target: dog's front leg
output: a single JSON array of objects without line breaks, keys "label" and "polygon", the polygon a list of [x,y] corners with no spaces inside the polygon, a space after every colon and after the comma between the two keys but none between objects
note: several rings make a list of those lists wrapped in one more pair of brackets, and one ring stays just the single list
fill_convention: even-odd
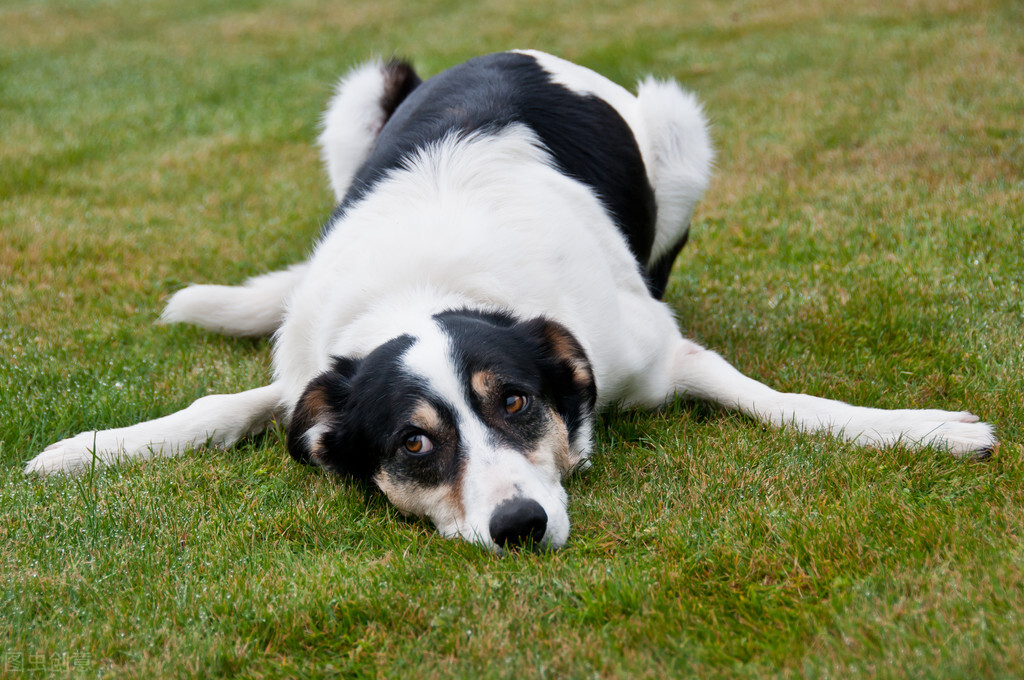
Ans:
[{"label": "dog's front leg", "polygon": [[821,431],[860,445],[882,447],[898,444],[917,446],[931,445],[946,449],[956,457],[983,456],[991,452],[996,443],[992,427],[969,412],[951,412],[939,410],[888,410],[853,406],[842,402],[803,394],[779,392],[741,373],[717,354],[682,338],[674,349],[671,369],[673,394],[707,400],[740,412],[777,427],[792,427],[807,432]]},{"label": "dog's front leg", "polygon": [[174,455],[182,451],[208,444],[223,448],[229,447],[244,437],[262,431],[277,417],[282,390],[277,383],[234,394],[211,395],[198,399],[185,409],[164,417],[121,428],[88,432],[54,443],[27,464],[25,473],[40,473],[79,472],[95,464],[105,464],[121,460]]}]

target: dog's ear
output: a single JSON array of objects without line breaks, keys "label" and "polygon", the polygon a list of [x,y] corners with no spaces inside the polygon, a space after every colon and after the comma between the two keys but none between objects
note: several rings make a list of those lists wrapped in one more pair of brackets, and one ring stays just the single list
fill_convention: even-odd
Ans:
[{"label": "dog's ear", "polygon": [[569,435],[570,452],[567,460],[558,462],[566,473],[588,457],[592,448],[594,410],[596,401],[596,385],[592,367],[584,349],[572,333],[562,324],[542,317],[524,323],[525,329],[538,344],[545,392],[564,421]]},{"label": "dog's ear", "polygon": [[352,380],[362,361],[348,358],[335,358],[333,367],[311,380],[293,409],[288,427],[287,444],[290,455],[299,462],[320,466],[334,471],[345,472],[362,479],[368,479],[373,470],[363,470],[369,463],[349,456],[359,453],[347,441],[347,414],[352,392]]}]

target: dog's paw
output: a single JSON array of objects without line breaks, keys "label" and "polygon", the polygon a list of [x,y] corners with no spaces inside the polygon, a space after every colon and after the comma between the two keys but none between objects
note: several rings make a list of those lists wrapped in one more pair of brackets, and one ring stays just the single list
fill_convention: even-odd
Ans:
[{"label": "dog's paw", "polygon": [[103,465],[109,463],[112,457],[110,453],[97,450],[96,440],[99,433],[93,432],[86,432],[73,437],[59,441],[47,447],[44,451],[28,462],[24,470],[24,474],[40,474],[40,475],[65,473],[72,474],[80,473],[95,465]]},{"label": "dog's paw", "polygon": [[990,457],[998,443],[993,428],[990,424],[983,422],[976,416],[968,412],[947,413],[949,417],[933,424],[925,424],[926,427],[932,426],[924,443],[947,449],[954,457],[984,459]]},{"label": "dog's paw", "polygon": [[876,430],[863,432],[861,436],[866,440],[860,443],[879,446],[890,445],[896,443],[943,448],[956,458],[987,459],[996,448],[998,443],[991,425],[981,421],[977,416],[969,412],[952,412],[937,410],[905,410],[891,412],[894,420],[888,432]]}]

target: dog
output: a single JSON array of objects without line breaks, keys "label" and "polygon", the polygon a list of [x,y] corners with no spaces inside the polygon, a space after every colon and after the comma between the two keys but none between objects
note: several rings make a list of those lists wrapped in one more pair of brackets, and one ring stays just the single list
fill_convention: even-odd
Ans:
[{"label": "dog", "polygon": [[968,412],[872,409],[802,394],[780,393],[740,373],[717,354],[682,337],[669,307],[661,301],[673,263],[688,237],[691,215],[711,176],[713,154],[708,124],[698,99],[672,82],[645,78],[634,95],[594,72],[543,52],[513,51],[475,58],[423,81],[406,61],[371,61],[343,77],[324,117],[322,155],[337,202],[308,261],[234,286],[192,285],[173,294],[161,317],[163,323],[185,322],[234,336],[273,335],[273,382],[241,393],[205,396],[180,412],[129,427],[89,432],[55,443],[27,464],[26,473],[72,472],[99,463],[172,454],[203,445],[226,447],[277,422],[287,423],[287,449],[295,459],[364,481],[380,490],[402,512],[429,519],[444,537],[460,537],[497,552],[523,547],[558,549],[571,531],[562,477],[590,463],[595,414],[613,404],[654,409],[677,397],[706,400],[774,426],[829,434],[863,446],[935,446],[959,457],[985,457],[996,444],[992,428]]}]

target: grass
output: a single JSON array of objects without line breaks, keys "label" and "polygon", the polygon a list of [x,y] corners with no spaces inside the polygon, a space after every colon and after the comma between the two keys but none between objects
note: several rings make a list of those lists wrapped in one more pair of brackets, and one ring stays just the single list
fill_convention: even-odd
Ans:
[{"label": "grass", "polygon": [[[0,675],[12,677],[434,677],[1019,677],[1024,674],[1024,303],[1024,96],[1024,14],[1018,2],[619,2],[292,2],[10,2],[0,10]],[[257,387],[269,373],[268,345],[152,323],[167,295],[188,281],[231,282],[302,259],[331,205],[312,142],[332,81],[343,69],[371,54],[407,54],[428,74],[480,52],[520,46],[551,50],[629,84],[646,71],[677,78],[700,93],[714,122],[718,170],[667,294],[686,332],[769,384],[875,406],[969,408],[997,426],[1003,446],[985,463],[959,463],[936,451],[861,450],[821,437],[770,430],[705,405],[679,402],[658,413],[614,412],[600,422],[595,467],[568,481],[574,532],[559,553],[499,558],[437,536],[358,487],[289,462],[279,430],[223,453],[205,451],[66,479],[24,479],[21,465],[50,442],[88,428],[124,425],[175,410],[206,393]]]}]

